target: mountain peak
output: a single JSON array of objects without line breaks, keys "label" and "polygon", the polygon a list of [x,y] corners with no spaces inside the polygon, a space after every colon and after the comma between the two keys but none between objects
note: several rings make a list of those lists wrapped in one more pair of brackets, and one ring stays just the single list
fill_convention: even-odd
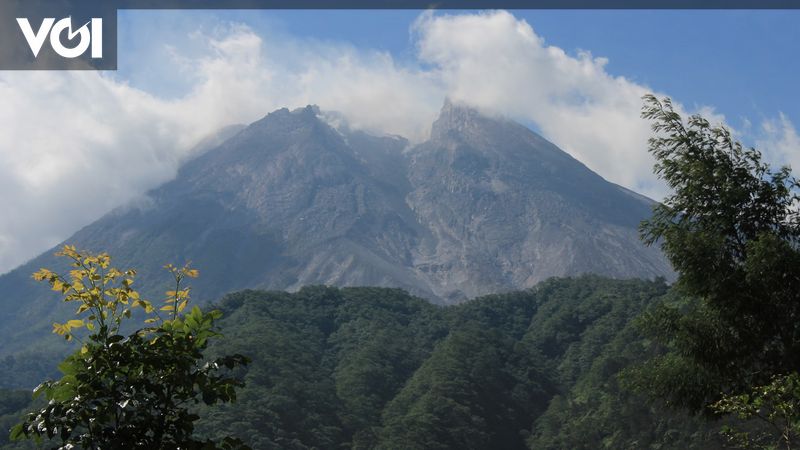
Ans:
[{"label": "mountain peak", "polygon": [[291,111],[292,114],[311,115],[317,117],[321,112],[319,106],[315,104],[309,104],[304,107],[295,109]]},{"label": "mountain peak", "polygon": [[276,122],[283,123],[303,123],[317,118],[321,113],[320,108],[316,105],[309,104],[309,105],[291,110],[285,107],[274,110],[255,122],[252,123],[251,126],[255,125],[257,127]]},{"label": "mountain peak", "polygon": [[446,97],[438,118],[432,125],[431,138],[440,138],[452,133],[462,133],[477,129],[483,123],[490,119],[473,107],[461,102],[456,102]]},{"label": "mountain peak", "polygon": [[[149,206],[114,212],[85,227],[65,242],[96,251],[106,251],[145,273],[158,273],[167,255],[174,260],[191,260],[208,273],[194,285],[205,300],[218,298],[227,292],[248,288],[293,289],[312,284],[345,286],[368,285],[399,287],[439,302],[453,302],[484,294],[528,288],[548,277],[595,273],[619,278],[673,276],[668,263],[657,248],[645,248],[638,238],[638,224],[651,213],[651,203],[620,190],[541,137],[517,123],[447,99],[432,129],[432,138],[404,151],[405,141],[369,135],[364,132],[337,132],[315,106],[276,110],[181,167],[176,179],[149,193]],[[0,324],[0,338],[8,348],[47,332],[47,324],[64,311],[53,309],[49,292],[38,294],[27,280],[37,267],[55,267],[50,252],[0,278],[0,305],[9,319]],[[140,284],[147,295],[158,295],[156,277]]]}]

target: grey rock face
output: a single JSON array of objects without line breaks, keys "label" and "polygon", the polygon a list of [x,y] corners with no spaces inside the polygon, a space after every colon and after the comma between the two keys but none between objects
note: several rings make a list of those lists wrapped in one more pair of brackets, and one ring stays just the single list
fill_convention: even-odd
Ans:
[{"label": "grey rock face", "polygon": [[430,235],[415,250],[414,268],[439,297],[454,300],[492,292],[529,287],[549,277],[591,272],[618,278],[672,276],[671,268],[657,249],[643,247],[638,238],[637,225],[650,214],[652,202],[606,181],[558,148],[526,128],[509,120],[488,118],[471,109],[446,103],[433,127],[430,140],[408,151],[410,181],[414,189],[407,197],[409,205]]},{"label": "grey rock face", "polygon": [[[482,294],[530,287],[545,278],[590,272],[619,278],[673,276],[670,267],[658,250],[644,247],[638,240],[636,225],[649,215],[652,202],[606,181],[537,134],[509,120],[493,118],[447,102],[426,143],[411,147],[404,138],[379,136],[328,126],[315,107],[276,111],[246,127],[184,166],[174,180],[149,193],[148,203],[111,212],[65,241],[81,248],[112,253],[116,264],[141,269],[140,288],[158,299],[166,278],[159,266],[191,259],[203,274],[194,285],[194,296],[209,301],[227,292],[246,288],[293,289],[309,284],[394,286],[439,302],[454,302]],[[51,293],[29,281],[30,273],[40,267],[58,267],[50,252],[0,278],[0,306],[12,316],[0,324],[0,334],[11,343],[48,328],[53,316],[62,316]]]}]

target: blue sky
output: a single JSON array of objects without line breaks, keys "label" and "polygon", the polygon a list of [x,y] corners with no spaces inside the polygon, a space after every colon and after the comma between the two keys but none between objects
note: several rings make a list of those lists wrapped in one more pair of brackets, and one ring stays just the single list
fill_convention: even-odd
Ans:
[{"label": "blue sky", "polygon": [[0,274],[69,237],[72,233],[118,206],[148,204],[147,192],[174,177],[181,164],[196,155],[196,144],[225,125],[249,123],[276,109],[318,104],[322,109],[340,111],[352,127],[375,133],[400,134],[416,142],[424,140],[445,98],[515,119],[535,130],[608,180],[660,200],[669,190],[652,172],[653,158],[646,152],[650,126],[639,117],[643,93],[671,96],[682,114],[701,113],[713,121],[728,125],[744,143],[762,149],[768,161],[800,168],[799,91],[796,74],[800,72],[800,11],[336,11],[120,11],[119,16],[119,71],[0,72],[0,119],[5,125],[0,137],[0,197],[15,214],[0,215]]}]

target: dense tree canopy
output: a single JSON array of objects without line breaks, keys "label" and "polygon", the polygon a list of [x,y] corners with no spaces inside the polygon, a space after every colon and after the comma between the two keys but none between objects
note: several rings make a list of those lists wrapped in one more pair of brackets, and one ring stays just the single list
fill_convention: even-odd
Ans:
[{"label": "dense tree canopy", "polygon": [[558,449],[569,448],[721,448],[715,426],[644,403],[643,398],[620,388],[616,378],[620,370],[648,356],[647,346],[630,321],[669,290],[662,282],[608,280],[595,277],[547,281],[533,290],[485,297],[443,309],[395,289],[307,287],[296,293],[246,291],[228,296],[217,306],[226,313],[220,324],[227,339],[217,341],[208,350],[222,354],[238,352],[253,356],[236,405],[223,405],[201,413],[200,429],[212,436],[231,431],[257,449],[366,448]]},{"label": "dense tree canopy", "polygon": [[700,116],[691,116],[686,122],[675,112],[669,99],[660,100],[647,95],[642,117],[652,120],[655,136],[650,141],[650,150],[657,160],[655,171],[673,191],[664,201],[656,206],[653,217],[641,225],[642,234],[648,244],[659,243],[679,274],[674,301],[661,303],[642,318],[642,326],[665,352],[638,369],[633,377],[638,386],[673,404],[708,413],[735,412],[733,399],[744,400],[759,386],[775,386],[775,380],[800,371],[800,224],[798,183],[787,166],[773,171],[757,150],[744,148],[724,126],[713,126]]},{"label": "dense tree canopy", "polygon": [[232,433],[255,449],[368,448],[465,448],[550,449],[647,448],[721,449],[716,425],[645,403],[642,397],[620,387],[619,371],[651,354],[631,320],[667,294],[669,288],[661,281],[617,281],[594,277],[546,281],[532,290],[484,297],[456,306],[441,308],[396,289],[307,287],[295,293],[246,291],[227,296],[216,307],[225,314],[217,323],[225,338],[212,340],[204,353],[209,358],[236,353],[247,354],[253,360],[244,371],[245,386],[238,391],[236,403],[207,407],[200,403],[193,411],[201,417],[196,423],[198,439],[220,441]]}]

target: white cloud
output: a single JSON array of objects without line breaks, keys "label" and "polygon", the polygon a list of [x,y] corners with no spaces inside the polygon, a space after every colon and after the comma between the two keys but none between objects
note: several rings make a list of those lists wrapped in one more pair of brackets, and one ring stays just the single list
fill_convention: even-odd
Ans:
[{"label": "white cloud", "polygon": [[[187,158],[193,145],[207,134],[229,123],[252,120],[254,108],[237,109],[241,97],[226,98],[217,75],[208,67],[208,78],[189,95],[179,101],[167,101],[159,99],[95,72],[7,72],[0,74],[0,117],[4,130],[0,137],[0,183],[4,214],[0,215],[0,272],[7,270],[57,243],[82,226],[174,176],[180,162]],[[235,60],[237,54],[220,52],[215,61]]]},{"label": "white cloud", "polygon": [[[420,17],[415,25],[421,58],[436,67],[452,98],[536,123],[544,136],[609,180],[658,199],[666,192],[664,186],[652,174],[653,161],[647,151],[647,139],[651,134],[650,125],[639,117],[643,95],[654,90],[619,76],[613,76],[605,71],[606,59],[594,57],[586,50],[573,57],[556,47],[546,45],[529,24],[506,12],[499,11],[472,15],[441,16],[429,13]],[[675,103],[680,113],[685,110]]]},{"label": "white cloud", "polygon": [[[0,193],[5,211],[0,217],[0,274],[68,237],[71,233],[105,213],[173,177],[180,163],[190,156],[192,147],[204,136],[230,123],[248,123],[275,109],[317,103],[322,109],[341,111],[355,127],[424,139],[446,96],[536,124],[548,138],[606,178],[650,196],[660,196],[665,190],[651,173],[652,161],[646,150],[649,125],[639,118],[640,97],[652,89],[606,72],[606,60],[584,51],[575,57],[545,43],[529,24],[503,11],[461,15],[422,14],[410,29],[419,55],[411,65],[398,63],[387,53],[340,43],[321,42],[282,35],[267,36],[242,25],[218,22],[212,30],[186,31],[192,37],[192,51],[164,45],[161,52],[174,58],[154,73],[174,77],[191,86],[178,98],[161,97],[134,88],[113,76],[92,72],[49,72],[27,73],[0,72],[0,117],[5,131],[0,136]],[[781,125],[788,156],[798,136],[787,120]],[[158,42],[157,32],[144,36]]]},{"label": "white cloud", "polygon": [[761,136],[756,142],[756,147],[762,151],[769,155],[769,160],[775,162],[773,169],[780,165],[788,165],[792,167],[794,173],[800,175],[800,138],[795,127],[785,115],[780,113],[778,117],[773,119],[766,119],[762,122],[761,129]]},{"label": "white cloud", "polygon": [[355,126],[408,135],[420,135],[425,130],[409,128],[408,124],[418,125],[420,119],[430,122],[442,95],[429,89],[425,77],[396,67],[388,54],[357,50],[345,45],[306,45],[298,41],[268,42],[247,27],[225,24],[204,40],[205,50],[203,57],[191,59],[176,57],[176,70],[195,83],[187,95],[177,99],[159,98],[97,72],[0,72],[0,118],[5,132],[0,135],[0,193],[4,214],[0,215],[0,274],[44,251],[113,208],[139,197],[142,193],[174,177],[180,163],[190,157],[193,146],[204,137],[228,124],[252,122],[270,111],[285,106],[294,107],[312,103],[347,113]]}]

